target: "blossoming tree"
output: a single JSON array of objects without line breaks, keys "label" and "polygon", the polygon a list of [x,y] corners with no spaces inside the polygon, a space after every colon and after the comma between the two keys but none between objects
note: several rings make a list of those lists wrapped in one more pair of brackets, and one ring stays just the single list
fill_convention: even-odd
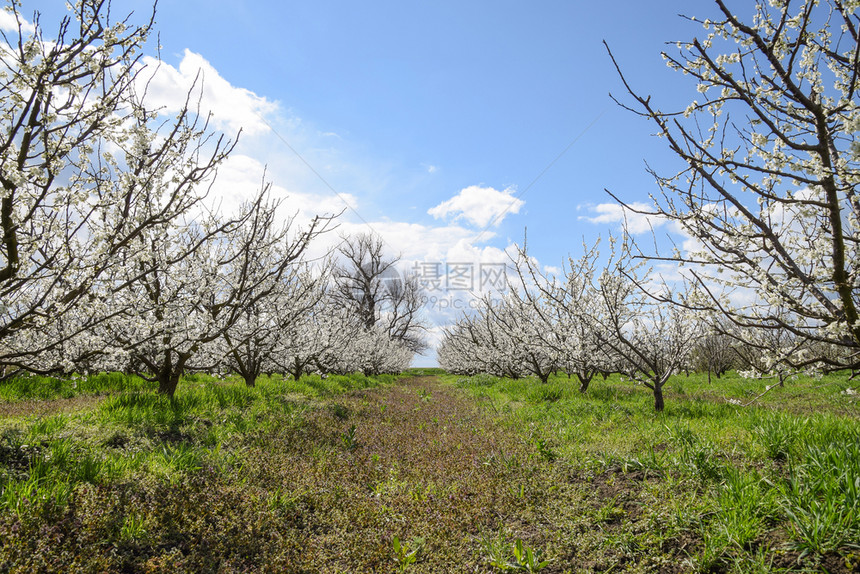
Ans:
[{"label": "blossoming tree", "polygon": [[74,6],[74,15],[62,20],[55,37],[47,38],[37,15],[30,33],[14,2],[8,8],[19,23],[17,32],[6,32],[0,51],[0,245],[0,363],[43,373],[72,368],[67,351],[75,347],[78,356],[89,354],[89,346],[80,342],[98,325],[116,312],[104,303],[103,294],[111,290],[101,283],[139,241],[194,208],[203,196],[199,188],[233,147],[230,142],[209,133],[206,121],[189,102],[170,120],[153,123],[158,114],[145,108],[145,94],[134,86],[143,69],[138,59],[152,27],[152,20],[136,27],[123,20],[113,20],[107,2],[84,0]]},{"label": "blossoming tree", "polygon": [[[771,352],[770,364],[787,364],[797,368],[834,369],[860,366],[860,198],[856,193],[860,177],[860,104],[860,19],[857,2],[844,0],[754,1],[751,20],[740,19],[723,0],[717,0],[714,20],[697,20],[707,29],[703,37],[678,43],[678,54],[663,54],[669,66],[693,80],[700,95],[685,110],[667,111],[628,83],[613,56],[632,103],[622,105],[648,119],[684,166],[678,173],[663,175],[653,172],[661,191],[652,214],[672,221],[697,242],[699,247],[663,257],[688,267],[688,277],[711,297],[701,306],[728,318],[741,336],[765,329],[790,333],[793,344]],[[731,293],[752,288],[753,302],[741,305]],[[832,347],[841,347],[846,351],[834,354]]]}]

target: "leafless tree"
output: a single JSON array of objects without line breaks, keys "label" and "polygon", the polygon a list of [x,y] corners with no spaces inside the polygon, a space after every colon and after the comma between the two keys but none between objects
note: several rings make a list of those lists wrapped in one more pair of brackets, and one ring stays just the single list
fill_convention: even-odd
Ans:
[{"label": "leafless tree", "polygon": [[383,328],[388,334],[390,339],[398,341],[414,352],[421,352],[427,348],[424,332],[426,328],[421,319],[420,312],[424,302],[421,284],[413,277],[403,277],[396,268],[399,258],[387,258],[384,253],[384,243],[381,237],[371,234],[360,234],[344,238],[337,250],[341,260],[335,267],[333,298],[340,305],[351,312],[369,329],[377,326]]}]

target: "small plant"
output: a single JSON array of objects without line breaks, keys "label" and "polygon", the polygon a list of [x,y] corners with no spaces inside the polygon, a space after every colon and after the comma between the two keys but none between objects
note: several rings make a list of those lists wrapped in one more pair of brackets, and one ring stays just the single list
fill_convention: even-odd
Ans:
[{"label": "small plant", "polygon": [[528,394],[527,396],[530,401],[534,403],[549,402],[551,403],[556,402],[562,399],[564,395],[562,389],[556,386],[542,386],[535,386]]},{"label": "small plant", "polygon": [[538,572],[549,565],[550,560],[542,560],[542,549],[535,550],[525,545],[521,539],[508,544],[503,533],[499,532],[495,537],[487,537],[483,539],[482,546],[485,559],[491,567],[500,572]]},{"label": "small plant", "polygon": [[521,499],[525,499],[525,488],[524,484],[521,484],[517,487],[512,486],[508,488],[515,498]]},{"label": "small plant", "polygon": [[855,441],[848,444],[834,443],[823,446],[807,445],[800,464],[792,465],[788,483],[784,488],[782,505],[788,517],[798,547],[803,554],[813,553],[822,554],[838,550],[857,547],[856,541],[860,535],[860,445]]},{"label": "small plant", "polygon": [[746,474],[730,466],[726,472],[726,477],[718,496],[719,507],[715,515],[715,521],[726,540],[741,549],[748,548],[750,544],[762,531],[764,522],[770,510],[771,497],[762,493],[761,487],[761,479],[757,473]]},{"label": "small plant", "polygon": [[408,566],[416,562],[425,544],[423,537],[416,537],[408,541],[401,542],[398,536],[395,535],[392,542],[394,553],[394,559],[398,566],[398,572],[405,572]]},{"label": "small plant", "polygon": [[179,480],[182,474],[186,474],[195,473],[203,468],[203,462],[201,453],[191,445],[184,443],[180,443],[174,446],[165,444],[161,446],[160,450],[153,454],[153,462],[163,475],[172,482]]},{"label": "small plant", "polygon": [[97,483],[102,472],[104,464],[100,457],[93,453],[87,453],[82,458],[77,461],[75,470],[76,478],[82,482]]},{"label": "small plant", "polygon": [[681,382],[676,380],[670,386],[671,390],[676,394],[681,396],[686,395],[686,390],[684,386]]},{"label": "small plant", "polygon": [[134,541],[139,540],[145,537],[147,533],[144,518],[133,514],[126,516],[126,517],[120,531],[120,538],[125,541]]},{"label": "small plant", "polygon": [[763,419],[751,431],[763,447],[767,456],[776,461],[786,460],[794,449],[795,445],[801,437],[804,421],[785,417],[774,416]]},{"label": "small plant", "polygon": [[552,462],[558,458],[558,454],[553,450],[550,447],[546,439],[540,438],[535,441],[538,452],[543,458],[549,462]]},{"label": "small plant", "polygon": [[61,439],[52,442],[50,445],[50,462],[53,467],[57,469],[64,469],[72,461],[72,442],[67,439]]},{"label": "small plant", "polygon": [[495,569],[502,572],[508,572],[512,569],[509,560],[510,555],[509,552],[510,546],[506,541],[503,532],[499,532],[495,537],[484,537],[482,541],[482,548],[485,559],[490,566]]},{"label": "small plant", "polygon": [[680,450],[679,457],[681,465],[692,475],[697,477],[704,482],[721,480],[725,472],[726,468],[720,458],[717,448],[709,441],[698,436],[688,427],[680,426],[674,428],[666,427],[667,433],[677,444]]},{"label": "small plant", "polygon": [[522,539],[517,539],[512,546],[512,550],[516,563],[511,563],[515,570],[525,571],[530,573],[539,571],[549,565],[550,560],[541,560],[543,552],[539,549],[536,551],[524,545]]},{"label": "small plant", "polygon": [[30,437],[34,439],[44,436],[50,437],[67,426],[69,418],[61,414],[55,416],[37,420],[30,428],[29,431]]},{"label": "small plant", "polygon": [[432,397],[431,392],[425,389],[420,389],[418,392],[418,396],[420,397],[423,402],[429,402]]},{"label": "small plant", "polygon": [[297,497],[288,492],[285,491],[278,487],[269,494],[267,502],[269,509],[275,512],[286,512],[292,509],[296,506]]},{"label": "small plant", "polygon": [[347,451],[354,451],[358,446],[358,442],[356,438],[356,433],[357,427],[353,424],[346,431],[341,434],[341,439],[342,443]]},{"label": "small plant", "polygon": [[620,521],[626,514],[624,508],[618,505],[618,496],[614,496],[595,512],[595,518],[598,522],[605,523],[612,523]]},{"label": "small plant", "polygon": [[349,409],[342,405],[335,403],[331,407],[333,415],[340,420],[346,420],[349,416]]}]

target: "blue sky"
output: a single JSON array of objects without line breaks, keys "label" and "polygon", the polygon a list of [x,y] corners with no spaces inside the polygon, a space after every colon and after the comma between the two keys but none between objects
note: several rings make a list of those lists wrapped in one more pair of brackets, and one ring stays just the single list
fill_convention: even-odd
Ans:
[{"label": "blue sky", "polygon": [[[703,18],[715,14],[710,1],[541,2],[334,2],[161,0],[157,12],[162,64],[152,95],[168,109],[184,96],[184,88],[201,68],[205,80],[204,103],[215,113],[215,126],[231,135],[244,128],[235,156],[220,174],[217,189],[228,205],[258,188],[263,167],[290,209],[303,215],[343,209],[343,198],[352,206],[342,218],[342,233],[373,228],[410,264],[414,262],[499,262],[513,242],[520,242],[527,227],[530,252],[544,266],[558,267],[568,254],[578,255],[581,243],[620,229],[604,187],[628,201],[646,202],[655,188],[643,162],[671,171],[678,167],[648,123],[613,104],[607,93],[624,96],[623,88],[601,42],[607,40],[633,86],[651,94],[664,108],[683,107],[696,96],[695,84],[668,71],[659,55],[666,43],[704,34],[701,27],[678,17],[679,12]],[[62,1],[23,3],[26,17],[37,7],[49,33],[65,12]],[[148,2],[114,0],[113,14],[135,12],[140,22],[152,7]],[[450,310],[427,309],[428,321],[440,327],[453,316]]]}]

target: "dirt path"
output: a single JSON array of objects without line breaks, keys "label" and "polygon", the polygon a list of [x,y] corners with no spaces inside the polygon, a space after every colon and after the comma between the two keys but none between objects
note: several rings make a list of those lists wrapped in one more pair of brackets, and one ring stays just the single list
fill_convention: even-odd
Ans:
[{"label": "dirt path", "polygon": [[28,416],[46,416],[83,410],[93,408],[105,398],[105,396],[82,395],[77,397],[47,400],[26,400],[11,402],[0,402],[0,419]]},{"label": "dirt path", "polygon": [[[418,560],[407,572],[489,572],[484,544],[501,536],[508,544],[518,537],[531,547],[548,549],[558,518],[548,515],[551,499],[560,492],[549,488],[553,468],[527,440],[499,427],[468,398],[431,376],[402,380],[396,385],[335,398],[329,408],[312,416],[299,437],[293,437],[286,449],[271,453],[268,462],[258,467],[263,474],[252,480],[279,483],[289,491],[291,517],[301,528],[303,566],[313,572],[396,572],[393,537],[412,542],[411,547],[422,546]],[[541,572],[562,571],[556,565]]]}]

